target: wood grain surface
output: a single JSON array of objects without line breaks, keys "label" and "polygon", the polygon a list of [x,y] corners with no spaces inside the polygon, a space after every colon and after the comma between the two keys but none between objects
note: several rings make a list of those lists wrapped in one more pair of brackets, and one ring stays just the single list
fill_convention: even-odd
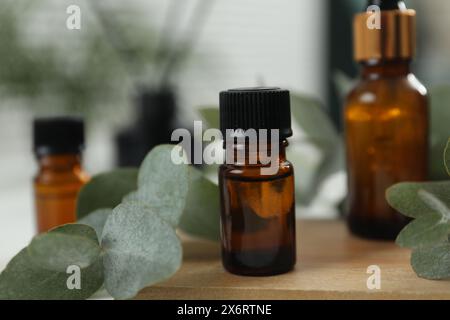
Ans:
[{"label": "wood grain surface", "polygon": [[[168,281],[142,290],[136,299],[287,299],[450,299],[450,281],[431,281],[417,278],[409,263],[410,251],[397,247],[394,243],[369,241],[350,236],[343,222],[333,221],[299,221],[297,226],[298,262],[294,271],[280,276],[261,278],[235,276],[225,272],[221,264],[219,244],[200,240],[184,239],[184,262],[177,274]],[[367,285],[368,274],[367,269],[371,264],[381,267],[381,290],[368,290]]]}]

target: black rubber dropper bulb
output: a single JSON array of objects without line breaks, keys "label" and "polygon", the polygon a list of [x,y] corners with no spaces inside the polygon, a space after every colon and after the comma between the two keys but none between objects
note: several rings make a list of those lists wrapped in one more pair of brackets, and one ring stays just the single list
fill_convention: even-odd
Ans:
[{"label": "black rubber dropper bulb", "polygon": [[378,6],[381,10],[402,10],[406,9],[406,5],[405,5],[404,1],[398,0],[369,0],[368,3],[367,7],[374,5]]}]

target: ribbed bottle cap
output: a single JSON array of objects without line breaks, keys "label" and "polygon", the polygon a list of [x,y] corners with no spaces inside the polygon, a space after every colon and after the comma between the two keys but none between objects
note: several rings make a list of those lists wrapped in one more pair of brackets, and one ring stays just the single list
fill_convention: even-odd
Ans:
[{"label": "ribbed bottle cap", "polygon": [[35,119],[33,125],[33,131],[34,151],[38,157],[46,155],[55,154],[78,153],[82,151],[84,147],[84,123],[82,119],[70,117],[56,117],[54,118],[43,118]]},{"label": "ribbed bottle cap", "polygon": [[226,130],[231,129],[235,130],[240,129],[244,130],[253,129],[257,130],[262,129],[272,130],[277,128],[279,131],[280,139],[284,139],[288,137],[292,136],[290,107],[290,96],[289,91],[274,87],[257,87],[253,88],[241,88],[228,90],[220,93],[220,125],[223,136],[226,137]]},{"label": "ribbed bottle cap", "polygon": [[403,1],[371,0],[367,5],[377,5],[380,9],[381,29],[369,28],[368,22],[371,18],[373,13],[367,12],[361,13],[356,15],[354,21],[354,53],[356,61],[360,62],[364,61],[386,59],[384,60],[405,59],[410,59],[414,57],[416,46],[416,14],[414,10],[407,9]]}]

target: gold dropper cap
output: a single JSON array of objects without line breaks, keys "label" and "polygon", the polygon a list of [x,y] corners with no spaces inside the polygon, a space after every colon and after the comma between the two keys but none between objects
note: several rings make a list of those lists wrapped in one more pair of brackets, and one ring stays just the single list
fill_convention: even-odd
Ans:
[{"label": "gold dropper cap", "polygon": [[[414,57],[416,46],[416,10],[406,9],[404,10],[385,10],[375,13],[370,12],[357,14],[354,20],[354,53],[356,61],[380,60],[409,59]],[[381,29],[369,28],[368,21],[373,18],[372,14],[380,14]]]}]

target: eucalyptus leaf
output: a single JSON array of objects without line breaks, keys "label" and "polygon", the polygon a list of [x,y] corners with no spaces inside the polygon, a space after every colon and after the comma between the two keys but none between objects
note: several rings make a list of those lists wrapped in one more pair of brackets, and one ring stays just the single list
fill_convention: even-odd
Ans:
[{"label": "eucalyptus leaf", "polygon": [[323,183],[331,176],[339,172],[345,172],[346,168],[345,159],[345,149],[342,137],[334,142],[334,145],[329,148],[329,150],[324,153],[324,158],[321,163],[315,175],[313,183],[313,190],[318,190]]},{"label": "eucalyptus leaf", "polygon": [[[154,148],[147,156],[144,160],[139,171],[138,182],[138,190],[132,193],[126,197],[124,202],[139,202],[149,207],[157,210],[163,219],[167,221],[173,226],[177,226],[184,209],[189,187],[189,169],[184,151],[180,146],[166,145],[162,145]],[[181,159],[185,162],[180,164],[175,164],[172,158],[172,152],[177,155],[181,155]]]},{"label": "eucalyptus leaf", "polygon": [[307,205],[311,203],[311,202],[317,194],[317,190],[314,188],[318,185],[315,180],[322,161],[321,156],[315,158],[308,148],[301,148],[292,146],[286,150],[287,157],[294,167],[295,171],[294,179],[295,179],[296,204]]},{"label": "eucalyptus leaf", "polygon": [[448,174],[450,175],[450,138],[449,140],[446,147],[445,152],[444,159],[445,157],[445,166]]},{"label": "eucalyptus leaf", "polygon": [[[69,224],[54,229],[33,239],[29,247],[22,250],[11,260],[6,268],[0,275],[0,299],[87,299],[101,288],[103,281],[103,265],[99,250],[100,249],[95,231],[86,225]],[[69,289],[73,272],[66,268],[70,266],[79,266],[80,288]]]},{"label": "eucalyptus leaf", "polygon": [[70,265],[75,265],[83,269],[88,267],[97,261],[101,253],[101,249],[94,229],[86,225],[76,224],[68,224],[56,228],[46,233],[40,234],[33,239],[28,247],[28,253],[31,260],[38,267],[52,271],[65,272]]},{"label": "eucalyptus leaf", "polygon": [[318,142],[319,146],[333,146],[338,139],[338,133],[333,123],[320,102],[316,99],[297,94],[291,94],[291,111],[295,120],[304,131],[308,138]]},{"label": "eucalyptus leaf", "polygon": [[216,241],[220,239],[220,199],[218,186],[213,183],[204,177],[201,171],[190,166],[190,185],[186,205],[179,225],[180,229],[192,235]]},{"label": "eucalyptus leaf", "polygon": [[356,81],[348,76],[348,75],[341,71],[335,71],[333,77],[334,83],[336,87],[338,93],[341,99],[345,100],[347,96],[355,85]]},{"label": "eucalyptus leaf", "polygon": [[[22,250],[11,260],[6,268],[0,275],[0,299],[87,299],[100,289],[103,283],[103,265],[100,253],[100,249],[95,231],[86,225],[69,224],[54,229],[33,239],[29,247]],[[80,288],[68,287],[71,282],[71,277],[75,276],[74,271],[68,269],[69,265],[79,267]]]},{"label": "eucalyptus leaf", "polygon": [[[188,163],[184,149],[178,145],[159,145],[152,149],[143,161],[139,170],[138,179],[138,187],[142,187],[147,185],[168,184],[171,186],[179,180],[187,180],[188,176],[188,168],[186,164]],[[174,162],[176,161],[183,162],[179,164]],[[178,159],[173,159],[174,156]]]},{"label": "eucalyptus leaf", "polygon": [[423,216],[415,220],[404,228],[397,238],[397,244],[403,247],[412,248],[417,248],[423,246],[430,246],[448,239],[448,235],[450,234],[450,223],[443,220],[441,215],[436,213],[430,213],[426,216]]},{"label": "eucalyptus leaf", "polygon": [[137,203],[126,203],[116,207],[106,223],[103,232],[101,244],[104,251],[105,287],[112,296],[118,299],[126,299],[134,297],[141,289],[167,279],[175,273],[181,265],[182,255],[181,244],[172,226],[164,220],[150,208]]},{"label": "eucalyptus leaf", "polygon": [[71,273],[51,271],[38,267],[30,258],[27,247],[18,253],[9,263],[6,268],[0,275],[0,300],[4,299],[25,300],[46,300],[87,299],[100,289],[103,283],[103,265],[100,258],[88,267],[80,270],[81,289],[69,289],[67,284],[70,282]]},{"label": "eucalyptus leaf", "polygon": [[98,239],[101,239],[102,232],[107,219],[110,215],[112,213],[112,209],[98,209],[78,221],[78,223],[87,225],[93,228],[96,232]]},{"label": "eucalyptus leaf", "polygon": [[389,204],[395,209],[407,217],[416,218],[428,216],[433,212],[437,213],[446,218],[449,213],[450,199],[450,182],[431,182],[427,183],[400,183],[389,188],[386,193],[386,197]]},{"label": "eucalyptus leaf", "polygon": [[203,107],[198,110],[198,111],[203,119],[205,120],[208,127],[209,128],[214,128],[219,129],[220,127],[220,115],[219,108],[217,107]]},{"label": "eucalyptus leaf", "polygon": [[305,133],[307,142],[318,148],[321,154],[320,159],[316,162],[308,162],[298,151],[298,146],[292,146],[291,150],[288,150],[289,158],[294,165],[295,169],[301,173],[296,175],[297,179],[302,179],[297,182],[297,202],[308,206],[317,194],[318,190],[328,177],[335,173],[345,170],[344,149],[342,139],[323,106],[318,100],[297,94],[291,94],[291,108],[294,120],[296,121]]},{"label": "eucalyptus leaf", "polygon": [[397,239],[397,243],[401,246],[415,248],[422,246],[430,246],[447,239],[450,232],[450,182],[437,182],[433,183],[402,183],[392,187],[387,190],[387,200],[392,207],[406,216],[417,219],[402,230]]},{"label": "eucalyptus leaf", "polygon": [[443,242],[432,247],[422,247],[417,249],[413,251],[411,259],[411,264],[413,268],[417,275],[423,278],[433,280],[437,280],[450,279],[450,243],[446,242]]},{"label": "eucalyptus leaf", "polygon": [[432,88],[430,91],[431,107],[431,142],[430,146],[431,150],[430,169],[432,180],[443,180],[448,178],[447,172],[442,165],[442,153],[448,143],[448,139],[450,136],[450,128],[449,124],[450,114],[450,108],[448,107],[450,103],[450,86],[446,85]]},{"label": "eucalyptus leaf", "polygon": [[81,219],[87,215],[99,209],[110,208],[112,209],[119,204],[126,195],[137,189],[137,183],[138,169],[127,168],[125,169],[119,169],[106,173],[95,176],[80,190],[77,203],[77,218]]}]

